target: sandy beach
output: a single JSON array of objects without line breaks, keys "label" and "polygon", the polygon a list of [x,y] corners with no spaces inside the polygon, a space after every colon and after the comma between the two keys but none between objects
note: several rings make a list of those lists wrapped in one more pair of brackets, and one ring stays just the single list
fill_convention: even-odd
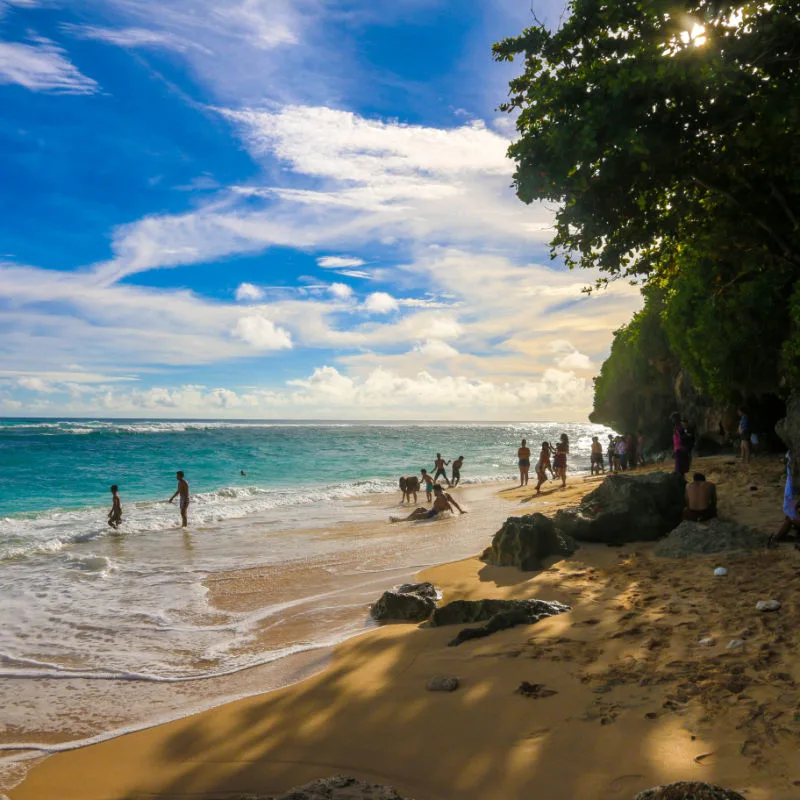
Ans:
[{"label": "sandy beach", "polygon": [[[797,667],[800,555],[792,545],[745,554],[696,557],[680,560],[656,559],[648,543],[616,548],[592,544],[536,573],[488,566],[476,557],[428,569],[419,574],[443,591],[443,599],[534,598],[567,602],[574,610],[530,626],[521,626],[457,647],[447,647],[455,629],[409,624],[388,624],[336,646],[328,668],[301,683],[225,705],[191,717],[46,758],[8,795],[13,800],[143,800],[147,798],[222,798],[275,795],[316,778],[342,773],[396,786],[401,795],[420,800],[544,798],[548,800],[623,800],[652,785],[679,779],[716,782],[744,793],[749,800],[790,800],[800,795],[800,675]],[[696,460],[719,488],[721,516],[772,532],[781,522],[781,461],[767,457],[744,467],[729,456]],[[531,487],[499,490],[507,513],[551,512],[575,502],[598,482],[575,478],[565,490],[550,490],[535,498]],[[215,604],[255,603],[268,574],[241,573],[216,587]],[[427,692],[424,684],[434,675],[458,676],[462,686],[452,694]],[[545,685],[553,694],[535,699],[516,692],[522,681]],[[783,604],[778,614],[758,614],[756,601],[775,598]],[[717,565],[729,568],[727,578],[714,578]],[[744,645],[728,651],[729,641],[739,638]],[[495,529],[486,527],[485,545]]]}]

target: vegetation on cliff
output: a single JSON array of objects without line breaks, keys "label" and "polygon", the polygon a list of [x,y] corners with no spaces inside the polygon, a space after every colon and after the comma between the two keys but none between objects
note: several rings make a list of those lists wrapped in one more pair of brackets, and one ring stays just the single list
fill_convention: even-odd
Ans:
[{"label": "vegetation on cliff", "polygon": [[645,286],[646,308],[616,334],[611,353],[596,383],[595,417],[631,429],[660,394],[669,392],[677,370],[684,370],[698,389],[723,403],[800,386],[800,36],[800,13],[796,2],[748,3],[707,0],[647,0],[635,3],[572,0],[569,17],[556,32],[538,24],[494,46],[497,60],[524,59],[524,73],[510,83],[510,100],[501,108],[517,113],[518,138],[508,150],[516,162],[515,187],[522,201],[545,200],[559,204],[552,250],[571,266],[600,268],[599,285],[617,277],[634,280]]}]

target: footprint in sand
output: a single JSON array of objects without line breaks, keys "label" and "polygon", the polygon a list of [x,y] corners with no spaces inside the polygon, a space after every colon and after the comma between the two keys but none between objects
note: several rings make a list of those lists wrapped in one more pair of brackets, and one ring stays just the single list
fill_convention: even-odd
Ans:
[{"label": "footprint in sand", "polygon": [[617,777],[610,781],[599,796],[600,800],[614,800],[617,798],[625,798],[625,800],[632,796],[632,792],[639,788],[642,788],[642,783],[645,779],[645,776],[640,774],[625,774]]}]

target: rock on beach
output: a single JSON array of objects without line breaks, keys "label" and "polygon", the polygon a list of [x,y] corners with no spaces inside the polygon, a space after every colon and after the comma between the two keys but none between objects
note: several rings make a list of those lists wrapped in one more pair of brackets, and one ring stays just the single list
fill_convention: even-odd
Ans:
[{"label": "rock on beach", "polygon": [[491,565],[502,566],[514,566],[524,571],[540,570],[543,566],[542,560],[550,556],[571,555],[580,547],[574,540],[558,529],[551,519],[539,513],[514,517],[509,517],[493,537],[492,544],[483,554],[484,560]]},{"label": "rock on beach", "polygon": [[729,520],[713,519],[707,522],[699,522],[683,521],[656,546],[654,555],[669,558],[678,558],[723,552],[744,551],[765,547],[768,539],[768,535]]}]

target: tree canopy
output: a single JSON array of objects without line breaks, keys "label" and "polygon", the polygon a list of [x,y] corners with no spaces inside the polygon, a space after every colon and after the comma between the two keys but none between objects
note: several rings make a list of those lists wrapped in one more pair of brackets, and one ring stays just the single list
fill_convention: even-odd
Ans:
[{"label": "tree canopy", "polygon": [[518,139],[508,149],[516,164],[515,187],[522,201],[547,200],[558,204],[552,250],[571,266],[600,267],[603,282],[619,276],[659,288],[659,313],[672,348],[701,388],[719,397],[775,390],[787,376],[798,384],[800,283],[800,5],[794,0],[763,3],[645,0],[630,1],[573,0],[563,26],[552,31],[538,24],[494,46],[497,60],[523,59],[523,73],[511,82],[506,111],[517,112]]}]

